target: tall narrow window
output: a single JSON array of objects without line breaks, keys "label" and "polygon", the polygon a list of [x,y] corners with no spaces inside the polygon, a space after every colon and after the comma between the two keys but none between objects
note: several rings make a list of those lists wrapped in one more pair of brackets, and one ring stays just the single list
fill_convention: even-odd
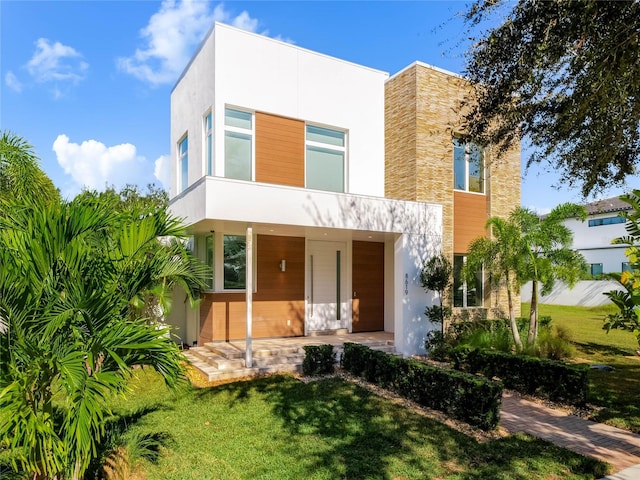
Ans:
[{"label": "tall narrow window", "polygon": [[306,125],[306,162],[305,175],[307,188],[328,191],[345,192],[345,156],[346,152],[345,139],[345,132],[315,126]]},{"label": "tall narrow window", "polygon": [[179,182],[179,193],[187,189],[188,185],[188,136],[184,135],[186,136],[179,142],[178,147],[178,160]]},{"label": "tall narrow window", "polygon": [[482,148],[476,144],[470,141],[464,141],[454,137],[454,188],[458,190],[462,190],[470,192],[484,193],[484,154]]},{"label": "tall narrow window", "polygon": [[223,255],[224,267],[224,289],[246,289],[246,237],[239,235],[224,235]]},{"label": "tall narrow window", "polygon": [[461,272],[466,260],[465,255],[454,255],[453,274],[454,272],[454,307],[478,307],[483,305],[483,273],[481,268],[475,275],[474,281],[469,283],[465,282],[462,276]]},{"label": "tall narrow window", "polygon": [[204,118],[205,157],[206,171],[209,176],[213,175],[213,153],[212,146],[213,148],[212,131],[212,114],[210,111]]},{"label": "tall narrow window", "polygon": [[215,275],[214,276],[215,268],[214,246],[215,244],[214,235],[207,235],[205,238],[205,262],[209,270],[206,280],[208,290],[213,290],[215,285],[214,281]]},{"label": "tall narrow window", "polygon": [[243,180],[252,180],[253,148],[253,113],[227,108],[225,112],[225,177]]}]

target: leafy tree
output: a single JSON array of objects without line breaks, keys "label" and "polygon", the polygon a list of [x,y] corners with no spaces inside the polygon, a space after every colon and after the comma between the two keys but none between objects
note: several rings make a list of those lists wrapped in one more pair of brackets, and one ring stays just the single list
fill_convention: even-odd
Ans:
[{"label": "leafy tree", "polygon": [[420,275],[421,283],[426,292],[433,291],[438,292],[440,305],[434,305],[425,309],[426,315],[431,321],[442,324],[442,332],[444,332],[445,324],[446,319],[451,315],[451,307],[442,305],[446,291],[451,286],[452,272],[452,265],[448,258],[443,254],[439,254],[429,259],[423,268]]},{"label": "leafy tree", "polygon": [[55,201],[59,200],[59,193],[51,181],[39,167],[39,161],[31,145],[19,136],[7,131],[0,133],[0,212],[7,208],[5,203],[25,203]]},{"label": "leafy tree", "polygon": [[474,280],[476,272],[482,269],[488,274],[494,286],[504,285],[506,289],[511,331],[517,348],[520,352],[523,347],[515,317],[513,302],[513,291],[518,292],[520,286],[518,270],[523,252],[523,245],[521,241],[521,232],[518,225],[511,219],[507,220],[497,217],[492,217],[486,222],[486,227],[491,229],[491,238],[479,237],[473,240],[469,246],[466,263],[461,273],[468,283]]},{"label": "leafy tree", "polygon": [[[560,172],[568,185],[580,185],[583,195],[623,182],[626,176],[634,173],[640,157],[640,18],[640,1],[535,1],[475,0],[464,15],[471,31],[482,31],[468,53],[466,71],[475,93],[467,99],[466,125],[469,136],[486,145],[495,145],[497,151],[504,152],[524,135],[536,148],[527,162],[527,166],[544,161]],[[483,29],[501,9],[509,9],[501,25]]]},{"label": "leafy tree", "polygon": [[587,267],[583,256],[578,252],[572,249],[573,235],[570,229],[564,225],[563,221],[568,218],[578,218],[584,221],[587,215],[586,209],[582,206],[569,203],[564,203],[556,207],[548,214],[542,218],[527,208],[516,208],[510,215],[509,222],[515,224],[521,232],[521,253],[517,270],[520,283],[532,281],[532,288],[528,338],[528,344],[532,346],[536,343],[538,332],[538,298],[540,286],[543,294],[548,293],[553,287],[556,280],[562,280],[572,287]]},{"label": "leafy tree", "polygon": [[612,301],[619,311],[606,317],[603,328],[608,332],[612,329],[620,329],[629,331],[636,334],[640,347],[640,246],[640,199],[640,190],[634,190],[629,194],[623,195],[619,198],[631,206],[632,210],[619,214],[626,219],[626,230],[628,235],[614,239],[611,243],[629,246],[625,252],[629,260],[631,270],[620,273],[612,273],[608,275],[617,280],[624,287],[625,291],[615,290],[605,293]]}]

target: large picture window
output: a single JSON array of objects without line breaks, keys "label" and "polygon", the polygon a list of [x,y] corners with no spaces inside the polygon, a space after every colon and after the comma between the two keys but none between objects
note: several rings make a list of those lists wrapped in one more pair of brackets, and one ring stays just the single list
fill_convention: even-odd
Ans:
[{"label": "large picture window", "polygon": [[246,237],[241,235],[224,235],[223,245],[224,279],[224,289],[246,289]]},{"label": "large picture window", "polygon": [[306,165],[305,172],[307,188],[328,191],[345,192],[345,156],[346,152],[345,141],[345,132],[315,126],[307,124],[306,129]]},{"label": "large picture window", "polygon": [[454,255],[454,262],[453,266],[454,276],[454,307],[460,307],[464,308],[471,307],[481,307],[483,303],[483,273],[480,269],[475,275],[473,283],[466,283],[462,277],[461,271],[466,261],[465,255]]},{"label": "large picture window", "polygon": [[227,108],[225,111],[225,170],[224,177],[243,180],[252,180],[253,152],[253,113]]},{"label": "large picture window", "polygon": [[178,193],[179,193],[187,189],[188,185],[188,136],[185,135],[183,139],[178,143],[178,168],[179,176],[178,174],[179,182],[178,186],[179,190]]},{"label": "large picture window", "polygon": [[454,189],[478,193],[484,193],[484,156],[482,148],[476,144],[470,141],[464,141],[454,137]]}]

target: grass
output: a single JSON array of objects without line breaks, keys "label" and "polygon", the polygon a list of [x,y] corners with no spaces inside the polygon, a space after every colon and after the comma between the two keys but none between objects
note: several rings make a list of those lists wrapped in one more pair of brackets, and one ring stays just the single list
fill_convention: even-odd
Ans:
[{"label": "grass", "polygon": [[[615,311],[615,307],[611,305],[599,307],[583,307],[548,305],[539,305],[540,315],[549,315],[552,319],[552,324],[563,326],[570,330],[574,342],[578,351],[575,361],[583,363],[611,365],[615,370],[609,372],[597,370],[590,370],[590,403],[604,408],[594,413],[593,419],[608,424],[640,433],[640,357],[634,353],[639,349],[636,337],[630,332],[613,330],[608,333],[602,329],[603,320],[606,315]],[[522,303],[522,315],[527,317],[529,310],[529,303]]]},{"label": "grass", "polygon": [[592,479],[604,476],[606,465],[528,436],[518,435],[481,443],[444,425],[375,395],[351,383],[335,378],[305,384],[290,376],[278,376],[202,389],[188,389],[176,395],[167,392],[157,376],[149,371],[140,371],[126,403],[119,402],[118,412],[128,417],[137,409],[146,409],[146,413],[131,425],[132,431],[140,434],[165,433],[171,438],[158,463],[143,463],[146,479],[337,479],[443,479],[452,480],[491,479],[518,480]]}]

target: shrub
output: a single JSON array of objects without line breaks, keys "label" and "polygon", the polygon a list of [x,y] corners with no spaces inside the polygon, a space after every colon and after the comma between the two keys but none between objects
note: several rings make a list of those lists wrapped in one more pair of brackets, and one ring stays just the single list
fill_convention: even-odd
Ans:
[{"label": "shrub", "polygon": [[351,343],[345,343],[342,364],[344,369],[371,382],[393,391],[424,406],[442,411],[454,417],[486,430],[494,429],[498,423],[503,384],[462,372],[439,368],[379,351],[372,350],[365,346]]},{"label": "shrub", "polygon": [[430,358],[439,361],[448,361],[450,352],[453,347],[447,335],[438,330],[432,330],[427,333],[427,337],[425,343],[425,347]]},{"label": "shrub", "polygon": [[304,346],[305,354],[302,367],[304,375],[319,375],[334,373],[334,365],[336,361],[336,353],[335,353],[332,345],[310,345]]},{"label": "shrub", "polygon": [[525,349],[526,353],[542,358],[554,360],[561,360],[573,357],[575,354],[575,347],[572,345],[570,332],[564,327],[560,326],[556,326],[552,328],[541,329],[536,344],[532,350]]},{"label": "shrub", "polygon": [[487,350],[476,349],[465,346],[457,347],[452,353],[453,364],[456,369],[472,373],[481,373],[488,378],[499,378],[507,388],[513,389],[525,394],[538,395],[553,400],[559,400],[578,405],[586,403],[588,396],[588,367],[584,365],[572,365],[552,360]]}]

